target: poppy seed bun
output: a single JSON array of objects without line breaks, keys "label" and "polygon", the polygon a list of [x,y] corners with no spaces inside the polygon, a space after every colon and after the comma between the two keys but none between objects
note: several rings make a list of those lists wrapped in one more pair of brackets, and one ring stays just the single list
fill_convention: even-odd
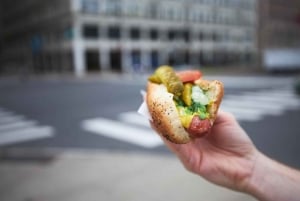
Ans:
[{"label": "poppy seed bun", "polygon": [[189,134],[186,131],[182,125],[175,104],[173,100],[173,94],[167,92],[167,88],[161,84],[157,84],[149,82],[147,88],[147,103],[150,114],[152,118],[152,124],[155,128],[155,130],[167,139],[172,142],[180,144],[189,142],[190,140]]},{"label": "poppy seed bun", "polygon": [[[152,118],[152,124],[155,130],[164,137],[170,141],[177,144],[183,144],[188,143],[192,139],[187,131],[183,126],[179,117],[176,106],[173,100],[173,94],[167,92],[167,88],[162,84],[156,84],[148,81],[147,89],[147,93],[146,100],[149,112]],[[213,124],[221,101],[224,93],[223,84],[218,81],[208,81],[198,79],[200,80],[195,81],[195,84],[208,91],[207,94],[209,98],[212,102],[208,108],[208,111],[210,115],[210,120],[211,124]]]}]

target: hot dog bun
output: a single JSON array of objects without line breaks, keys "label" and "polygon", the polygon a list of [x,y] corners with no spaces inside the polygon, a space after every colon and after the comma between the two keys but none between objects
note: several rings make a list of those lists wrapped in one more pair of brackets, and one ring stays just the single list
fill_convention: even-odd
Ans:
[{"label": "hot dog bun", "polygon": [[195,84],[199,85],[202,89],[207,90],[210,97],[209,98],[213,101],[211,105],[208,107],[208,111],[210,115],[211,124],[213,124],[214,121],[217,115],[217,112],[221,103],[222,99],[224,95],[224,88],[223,83],[217,80],[209,81],[200,79],[195,81]]},{"label": "hot dog bun", "polygon": [[[157,84],[152,82],[148,82],[147,87],[147,93],[146,100],[149,112],[152,118],[152,124],[155,130],[164,137],[170,141],[177,144],[183,144],[187,143],[193,139],[188,131],[183,126],[180,120],[178,112],[175,104],[173,100],[173,94],[168,93],[166,86],[162,84]],[[212,125],[217,115],[217,112],[223,96],[224,92],[223,84],[218,81],[208,81],[200,79],[193,82],[207,91],[207,93],[211,101],[211,103],[208,108],[210,119],[211,126]]]},{"label": "hot dog bun", "polygon": [[148,82],[146,99],[148,107],[149,112],[152,118],[152,124],[157,132],[172,142],[180,144],[189,142],[190,140],[189,134],[186,131],[181,122],[174,102],[173,101],[173,94],[168,93],[166,87],[162,84],[157,84]]}]

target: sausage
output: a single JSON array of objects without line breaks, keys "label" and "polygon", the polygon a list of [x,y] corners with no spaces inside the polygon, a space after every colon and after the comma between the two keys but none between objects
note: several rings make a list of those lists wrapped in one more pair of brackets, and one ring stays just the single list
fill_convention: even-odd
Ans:
[{"label": "sausage", "polygon": [[209,119],[199,119],[201,118],[197,115],[195,115],[192,120],[188,129],[187,130],[190,135],[190,137],[196,138],[197,137],[201,137],[207,134],[211,128],[211,123]]}]

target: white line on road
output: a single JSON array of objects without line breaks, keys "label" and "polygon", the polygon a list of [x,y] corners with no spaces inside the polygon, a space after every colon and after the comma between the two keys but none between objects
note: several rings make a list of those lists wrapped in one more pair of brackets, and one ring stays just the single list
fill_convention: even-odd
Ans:
[{"label": "white line on road", "polygon": [[10,116],[16,115],[14,113],[7,111],[0,111],[0,118]]},{"label": "white line on road", "polygon": [[278,89],[274,90],[263,90],[256,92],[246,92],[242,94],[256,96],[258,94],[265,96],[280,97],[288,98],[292,98],[296,99],[298,98],[296,94],[291,90],[293,89]]},{"label": "white line on road", "polygon": [[267,104],[284,106],[286,109],[291,108],[298,108],[300,105],[300,99],[281,97],[275,97],[270,95],[268,96],[263,95],[259,94],[254,95],[230,95],[226,96],[226,100],[230,101],[231,100],[240,100],[238,101],[250,100],[257,103],[258,104]]},{"label": "white line on road", "polygon": [[2,131],[3,132],[9,130],[18,129],[22,129],[35,126],[36,124],[37,126],[37,122],[35,121],[21,121],[17,122],[14,122],[6,124],[0,124],[0,136]]},{"label": "white line on road", "polygon": [[264,115],[280,115],[284,113],[284,110],[291,109],[299,108],[300,102],[298,98],[294,95],[292,91],[288,90],[262,90],[264,91],[252,92],[247,92],[237,95],[227,95],[224,99],[221,104],[221,108],[226,111],[233,113],[238,120],[254,121],[261,120]]},{"label": "white line on road", "polygon": [[17,116],[12,116],[0,117],[0,125],[3,124],[11,123],[14,122],[21,121],[26,117],[19,115],[15,115]]},{"label": "white line on road", "polygon": [[133,124],[147,127],[149,128],[150,126],[149,120],[148,120],[143,116],[139,114],[135,111],[131,111],[129,112],[125,112],[118,115],[120,116],[118,116],[121,121],[124,122]]},{"label": "white line on road", "polygon": [[44,138],[52,137],[54,134],[54,130],[52,127],[48,126],[45,126],[41,127],[36,127],[26,128],[21,130],[17,130],[5,132],[4,133],[2,132],[0,136],[0,145],[7,145],[15,143]]},{"label": "white line on road", "polygon": [[134,127],[130,125],[116,121],[111,120],[103,118],[97,118],[95,119],[87,120],[83,121],[81,125],[84,130],[100,135],[131,143],[137,145],[148,148],[153,148],[159,146],[163,143],[161,139],[154,131],[147,129],[143,129]]},{"label": "white line on road", "polygon": [[265,113],[266,114],[275,115],[279,115],[283,113],[285,108],[285,107],[279,104],[275,105],[277,104],[262,103],[258,103],[255,101],[248,99],[250,100],[245,100],[241,101],[236,99],[237,100],[231,99],[233,100],[224,99],[226,100],[222,101],[221,106],[226,107],[236,107],[249,109],[254,110],[258,110]]},{"label": "white line on road", "polygon": [[[299,108],[300,105],[299,98],[294,95],[291,91],[283,90],[277,89],[279,90],[268,90],[253,92],[247,92],[236,95],[229,95],[225,96],[220,109],[230,112],[240,121],[257,121],[262,120],[265,115],[280,115],[284,113],[284,110]],[[130,111],[119,114],[117,117],[119,121],[102,118],[98,118],[86,120],[81,123],[81,127],[85,130],[95,134],[123,141],[148,148],[153,148],[162,144],[162,141],[154,131],[150,129],[149,121],[144,117],[140,115],[135,111]]]},{"label": "white line on road", "polygon": [[264,111],[255,110],[248,108],[237,107],[223,104],[222,103],[220,108],[225,111],[228,112],[232,113],[236,118],[237,120],[250,121],[257,121],[262,119],[264,113],[262,112]]}]

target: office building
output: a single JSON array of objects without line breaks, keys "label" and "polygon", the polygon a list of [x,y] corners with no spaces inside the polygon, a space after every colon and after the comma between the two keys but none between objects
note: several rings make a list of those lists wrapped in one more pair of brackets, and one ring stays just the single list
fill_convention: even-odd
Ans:
[{"label": "office building", "polygon": [[4,36],[4,43],[5,49],[2,60],[7,68],[21,68],[24,64],[38,72],[73,72],[79,76],[91,71],[119,71],[123,72],[142,71],[149,71],[160,64],[203,66],[250,65],[254,62],[257,55],[257,0],[54,0],[50,1],[28,0],[24,1],[12,0],[3,0],[3,6],[6,12],[3,16]]},{"label": "office building", "polygon": [[[1,64],[1,60],[2,56],[1,58],[2,52],[3,40],[2,31],[3,33],[2,22],[2,8],[0,3],[0,66]],[[0,74],[1,72],[1,66],[0,68]]]},{"label": "office building", "polygon": [[259,33],[258,37],[259,45],[259,55],[261,55],[261,60],[262,66],[270,70],[275,69],[281,69],[279,70],[300,68],[300,0],[260,0],[259,3]]}]

